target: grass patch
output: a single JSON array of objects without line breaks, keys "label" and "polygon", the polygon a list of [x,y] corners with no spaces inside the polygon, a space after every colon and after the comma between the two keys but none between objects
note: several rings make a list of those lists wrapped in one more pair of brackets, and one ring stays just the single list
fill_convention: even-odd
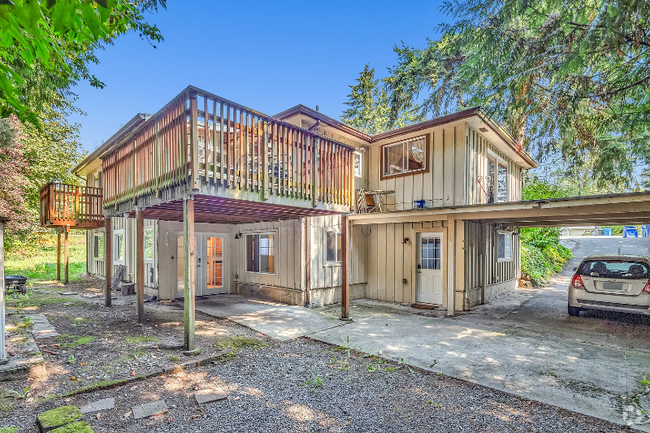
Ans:
[{"label": "grass patch", "polygon": [[324,382],[322,377],[320,376],[315,376],[302,383],[299,385],[308,387],[315,390],[316,389],[322,387]]},{"label": "grass patch", "polygon": [[[17,274],[25,276],[29,279],[44,280],[52,280],[56,279],[56,235],[52,235],[45,245],[32,249],[12,252],[8,251],[6,256],[5,267],[5,275],[11,275]],[[69,271],[70,281],[76,281],[81,280],[86,272],[86,254],[85,235],[70,235],[69,262]],[[63,269],[61,271],[63,277]]]},{"label": "grass patch", "polygon": [[231,350],[236,351],[243,348],[251,348],[255,350],[258,350],[262,348],[267,347],[267,344],[261,340],[253,337],[241,336],[235,336],[233,337],[228,337],[224,338],[217,342],[217,348],[220,350],[230,349]]},{"label": "grass patch", "polygon": [[58,398],[64,398],[69,397],[80,394],[102,389],[106,389],[121,385],[122,384],[134,381],[139,380],[145,377],[144,375],[139,375],[126,379],[121,379],[109,381],[99,381],[87,386],[82,387],[62,394],[50,394],[44,397],[37,399],[37,402],[40,403],[52,400]]},{"label": "grass patch", "polygon": [[130,362],[147,355],[148,353],[147,351],[143,350],[135,350],[133,352],[121,355],[116,362],[119,363],[125,363]]},{"label": "grass patch", "polygon": [[127,343],[132,344],[139,344],[147,342],[157,342],[161,341],[158,338],[149,336],[135,336],[133,337],[127,337],[123,340]]},{"label": "grass patch", "polygon": [[179,357],[174,355],[169,356],[169,361],[173,362],[177,362],[179,361]]},{"label": "grass patch", "polygon": [[235,358],[236,356],[236,352],[234,351],[230,351],[221,356],[219,360],[222,362],[226,362]]},{"label": "grass patch", "polygon": [[64,342],[59,345],[63,348],[70,348],[88,344],[96,340],[96,337],[92,336],[81,336],[65,334],[57,336],[57,339]]},{"label": "grass patch", "polygon": [[36,290],[28,290],[26,294],[24,295],[9,296],[5,298],[6,305],[8,308],[23,309],[35,309],[45,306],[60,304],[67,304],[71,306],[76,305],[84,305],[88,304],[84,301],[76,299],[71,299],[60,296],[58,291]]},{"label": "grass patch", "polygon": [[16,394],[5,388],[0,388],[0,415],[4,417],[14,408],[16,399]]},{"label": "grass patch", "polygon": [[94,430],[84,421],[77,421],[58,428],[52,430],[52,433],[94,433]]}]

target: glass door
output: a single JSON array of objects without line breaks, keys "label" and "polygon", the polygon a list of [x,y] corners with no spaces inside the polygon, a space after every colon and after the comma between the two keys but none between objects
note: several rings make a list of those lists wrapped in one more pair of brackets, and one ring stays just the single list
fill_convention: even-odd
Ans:
[{"label": "glass door", "polygon": [[225,253],[226,239],[224,235],[209,234],[205,234],[205,240],[203,244],[205,249],[204,254],[205,259],[204,294],[211,294],[228,293],[227,286],[227,272],[225,260]]}]

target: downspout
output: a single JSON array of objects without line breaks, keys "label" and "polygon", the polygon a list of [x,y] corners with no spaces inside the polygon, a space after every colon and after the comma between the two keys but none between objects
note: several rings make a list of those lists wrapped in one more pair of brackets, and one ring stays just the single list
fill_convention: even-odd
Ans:
[{"label": "downspout", "polygon": [[311,302],[311,256],[310,233],[310,218],[304,218],[305,240],[305,302],[304,306],[307,308],[310,308]]},{"label": "downspout", "polygon": [[316,122],[316,123],[309,128],[308,129],[309,132],[314,132],[314,129],[318,128],[321,122],[318,118]]}]

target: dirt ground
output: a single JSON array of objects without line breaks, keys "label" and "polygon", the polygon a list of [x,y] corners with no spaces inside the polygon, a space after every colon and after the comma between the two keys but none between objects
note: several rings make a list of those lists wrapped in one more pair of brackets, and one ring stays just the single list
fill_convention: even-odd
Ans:
[{"label": "dirt ground", "polygon": [[[108,397],[116,399],[115,409],[85,415],[84,419],[98,432],[306,431],[577,431],[610,432],[626,429],[609,423],[414,368],[404,364],[383,361],[380,356],[366,355],[341,347],[334,347],[304,338],[281,343],[231,322],[197,314],[197,343],[202,355],[189,359],[179,350],[183,340],[182,310],[177,306],[152,302],[145,305],[147,321],[142,325],[136,324],[134,298],[118,296],[112,308],[104,308],[102,298],[60,295],[61,291],[97,294],[103,282],[89,278],[64,288],[47,284],[35,287],[27,298],[7,299],[11,323],[20,324],[28,314],[43,313],[61,335],[37,340],[45,361],[47,374],[42,378],[21,382],[0,382],[0,427],[17,426],[21,432],[36,432],[36,414],[63,405],[81,406]],[[133,417],[132,406],[162,399],[170,410],[163,415],[137,420]],[[219,353],[221,357],[205,366],[138,379],[142,375],[193,360],[213,357]],[[230,392],[226,401],[198,405],[193,397],[193,391],[220,388]],[[16,398],[27,390],[26,398]]]}]

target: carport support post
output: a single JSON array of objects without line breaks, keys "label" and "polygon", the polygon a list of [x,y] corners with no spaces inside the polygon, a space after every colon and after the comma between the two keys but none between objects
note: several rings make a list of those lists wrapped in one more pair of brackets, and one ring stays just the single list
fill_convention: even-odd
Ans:
[{"label": "carport support post", "polygon": [[110,217],[105,218],[105,240],[104,244],[105,248],[105,278],[106,282],[105,293],[105,307],[111,307],[112,303],[111,297],[112,295],[112,270],[113,266],[112,251],[112,239],[113,235],[112,230],[112,221]]},{"label": "carport support post", "polygon": [[195,273],[196,269],[195,252],[196,247],[195,243],[194,226],[194,202],[193,197],[187,197],[183,199],[184,251],[184,345],[185,353],[189,355],[196,354],[195,341]]},{"label": "carport support post", "polygon": [[61,280],[61,232],[57,230],[57,275],[56,277],[58,282],[62,281]]},{"label": "carport support post", "polygon": [[142,210],[138,208],[136,211],[136,258],[135,262],[136,266],[136,281],[137,303],[137,313],[138,323],[143,323],[145,318],[144,307],[144,219]]},{"label": "carport support post", "polygon": [[455,294],[456,260],[456,220],[452,219],[448,219],[447,238],[447,277],[447,316],[455,316]]},{"label": "carport support post", "polygon": [[68,285],[69,281],[69,230],[69,226],[65,226],[64,231],[64,284]]},{"label": "carport support post", "polygon": [[342,264],[342,298],[341,302],[342,306],[341,319],[349,319],[349,228],[349,221],[347,215],[343,215],[341,221],[341,232],[342,254],[341,260]]}]

